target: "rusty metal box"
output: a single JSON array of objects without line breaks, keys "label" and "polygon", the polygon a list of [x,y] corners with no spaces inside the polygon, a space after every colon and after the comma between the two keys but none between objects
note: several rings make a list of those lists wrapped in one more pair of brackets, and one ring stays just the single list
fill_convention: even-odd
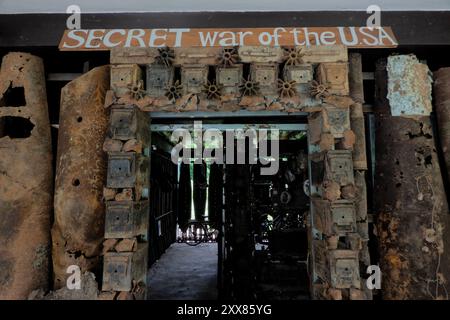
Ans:
[{"label": "rusty metal box", "polygon": [[310,83],[313,79],[313,70],[312,65],[308,64],[304,64],[300,65],[285,65],[283,73],[284,79],[287,81],[295,81],[295,86],[298,93],[305,93],[309,92],[310,87]]},{"label": "rusty metal box", "polygon": [[322,133],[327,133],[332,134],[335,139],[343,138],[346,131],[351,130],[350,119],[350,113],[349,108],[341,108],[326,106],[319,112],[315,112],[310,114],[308,118],[308,122],[310,129],[310,142],[313,144],[317,144],[321,139]]},{"label": "rusty metal box", "polygon": [[342,138],[345,131],[350,130],[350,113],[348,108],[341,108],[327,107],[322,111],[323,119],[323,126],[324,132],[330,133],[336,138]]},{"label": "rusty metal box", "polygon": [[104,237],[107,239],[112,238],[117,238],[121,239],[126,238],[132,238],[141,235],[146,235],[148,230],[149,209],[149,205],[148,201],[108,201],[106,204],[105,231]]},{"label": "rusty metal box", "polygon": [[113,106],[111,109],[109,124],[110,137],[113,139],[122,140],[128,140],[136,138],[137,124],[137,113],[134,107],[130,107],[126,108],[119,106]]},{"label": "rusty metal box", "polygon": [[331,287],[339,289],[360,288],[360,281],[359,266],[358,251],[354,250],[333,250],[329,252],[329,260]]},{"label": "rusty metal box", "polygon": [[332,94],[341,95],[349,95],[348,69],[348,63],[337,63],[321,63],[317,68],[316,75],[319,82],[330,86],[328,91]]},{"label": "rusty metal box", "polygon": [[149,129],[150,125],[150,119],[147,113],[141,111],[136,107],[132,105],[128,106],[115,105],[111,107],[109,123],[108,135],[111,139],[122,140],[126,141],[132,139],[138,139],[138,141],[142,141],[144,145],[148,144],[150,140],[150,133]]},{"label": "rusty metal box", "polygon": [[147,156],[131,152],[110,152],[108,155],[108,160],[107,179],[106,186],[109,188],[135,188],[136,200],[141,199],[141,196],[147,198],[144,188],[149,188],[150,160]]},{"label": "rusty metal box", "polygon": [[354,184],[353,162],[352,159],[352,152],[347,150],[334,150],[332,151],[328,151],[326,157],[326,173],[328,180],[336,182],[340,185],[343,186]]},{"label": "rusty metal box", "polygon": [[140,68],[137,64],[128,64],[124,65],[115,65],[111,66],[111,88],[114,92],[117,97],[121,97],[129,93],[131,87],[137,85],[142,78],[142,72]]},{"label": "rusty metal box", "polygon": [[148,244],[139,244],[136,252],[123,252],[119,253],[113,252],[108,252],[104,255],[103,278],[102,291],[131,291],[133,287],[133,281],[137,282],[141,281],[146,283],[147,266]]},{"label": "rusty metal box", "polygon": [[172,67],[167,67],[163,65],[153,64],[147,66],[146,75],[146,92],[151,96],[163,96],[167,87],[172,84],[174,72]]},{"label": "rusty metal box", "polygon": [[131,153],[112,152],[108,154],[107,186],[109,188],[131,188],[135,186],[136,180],[137,154]]},{"label": "rusty metal box", "polygon": [[207,82],[208,72],[208,66],[183,66],[181,72],[181,82],[183,86],[183,94],[193,93],[196,94],[201,93],[204,87]]},{"label": "rusty metal box", "polygon": [[235,94],[239,93],[239,85],[241,84],[243,77],[243,65],[238,64],[231,67],[224,68],[219,66],[216,70],[216,82],[221,88],[223,94]]},{"label": "rusty metal box", "polygon": [[352,152],[348,150],[331,150],[331,151],[316,153],[310,155],[311,165],[311,185],[319,188],[324,181],[331,181],[335,182],[341,186],[344,186],[354,184],[354,177],[352,156]]},{"label": "rusty metal box", "polygon": [[311,210],[313,215],[314,227],[315,229],[328,236],[344,236],[350,233],[353,233],[357,231],[355,207],[352,201],[340,200],[332,202],[326,200],[316,199],[312,199],[312,206]]},{"label": "rusty metal box", "polygon": [[260,93],[264,95],[277,95],[278,68],[278,64],[255,64],[257,63],[251,65],[250,71],[251,73],[251,79],[259,83]]}]

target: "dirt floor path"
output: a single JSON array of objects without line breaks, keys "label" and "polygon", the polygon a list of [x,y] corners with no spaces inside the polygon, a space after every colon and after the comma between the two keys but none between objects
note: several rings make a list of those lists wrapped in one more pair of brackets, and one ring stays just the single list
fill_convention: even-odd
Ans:
[{"label": "dirt floor path", "polygon": [[148,299],[152,300],[173,299],[180,299],[195,300],[199,299],[212,300],[217,299],[217,243],[200,244],[194,248],[183,243],[173,243],[166,251],[159,260],[155,262],[149,271],[148,278]]}]

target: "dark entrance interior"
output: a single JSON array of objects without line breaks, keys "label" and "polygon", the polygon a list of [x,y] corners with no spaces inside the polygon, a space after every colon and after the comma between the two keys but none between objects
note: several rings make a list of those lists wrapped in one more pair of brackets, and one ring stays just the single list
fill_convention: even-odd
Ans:
[{"label": "dark entrance interior", "polygon": [[[150,234],[149,275],[148,282],[150,299],[232,299],[236,298],[257,299],[309,299],[307,217],[309,198],[303,189],[308,176],[306,120],[303,116],[275,117],[266,115],[253,120],[254,128],[270,128],[279,130],[279,166],[274,175],[263,175],[260,168],[269,166],[260,162],[250,163],[247,156],[245,163],[237,163],[235,152],[235,163],[215,164],[205,158],[203,164],[195,164],[193,157],[190,164],[176,164],[172,162],[170,153],[175,143],[170,141],[171,132],[167,129],[184,128],[190,130],[194,119],[184,116],[152,116],[152,145]],[[207,118],[200,119],[206,128],[216,128],[224,132],[236,128],[248,129],[249,118],[244,116],[229,116],[225,118],[209,114]],[[199,221],[206,226],[204,231],[201,227],[194,227],[197,233],[209,234],[208,239],[196,246],[186,244],[193,233],[187,229]],[[246,148],[250,148],[250,137],[246,136]],[[272,155],[274,150],[270,146],[267,155]]]}]

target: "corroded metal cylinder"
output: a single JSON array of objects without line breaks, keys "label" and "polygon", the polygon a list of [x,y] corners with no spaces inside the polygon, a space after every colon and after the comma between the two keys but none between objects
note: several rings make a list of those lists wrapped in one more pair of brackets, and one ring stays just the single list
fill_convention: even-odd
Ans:
[{"label": "corroded metal cylinder", "polygon": [[52,189],[53,185],[51,141],[43,64],[41,59],[28,53],[9,53],[3,58],[0,76],[0,150],[0,299],[26,299],[34,289],[48,289],[48,281],[50,246],[50,221],[52,202]]},{"label": "corroded metal cylinder", "polygon": [[450,248],[448,233],[449,222],[448,209],[431,126],[430,118],[426,116],[402,117],[389,115],[389,102],[386,97],[387,91],[386,63],[382,62],[377,65],[376,78],[377,91],[376,120],[376,160],[375,197],[377,220],[377,233],[379,242],[380,264],[382,275],[382,295],[384,299],[448,299],[449,287],[448,283]]},{"label": "corroded metal cylinder", "polygon": [[105,94],[109,87],[109,66],[102,66],[94,69],[66,85],[61,91],[61,103],[54,204],[55,214],[55,221],[52,229],[54,285],[56,289],[64,286],[68,277],[67,268],[71,265],[78,265],[82,272],[88,271],[99,272],[101,268],[101,261],[100,257],[103,238],[105,213],[104,204],[102,199],[106,173],[106,159],[102,147],[105,137],[108,123],[107,112],[103,106]]},{"label": "corroded metal cylinder", "polygon": [[349,80],[350,96],[355,102],[350,108],[351,129],[355,135],[355,142],[353,150],[353,164],[355,170],[367,170],[366,144],[365,139],[365,129],[363,109],[364,98],[363,79],[362,67],[361,54],[357,53],[351,53],[349,56]]},{"label": "corroded metal cylinder", "polygon": [[364,97],[363,78],[362,65],[361,54],[357,53],[349,53],[349,85],[350,95],[355,102],[360,103],[364,103]]},{"label": "corroded metal cylinder", "polygon": [[350,108],[351,128],[355,136],[355,142],[353,150],[353,165],[355,170],[368,170],[367,163],[366,149],[365,132],[365,127],[363,109],[362,104],[358,103],[354,103]]},{"label": "corroded metal cylinder", "polygon": [[435,105],[435,109],[437,116],[438,129],[442,150],[444,155],[444,159],[446,164],[447,176],[448,181],[450,182],[450,112],[450,67],[442,68],[434,73],[434,87]]}]

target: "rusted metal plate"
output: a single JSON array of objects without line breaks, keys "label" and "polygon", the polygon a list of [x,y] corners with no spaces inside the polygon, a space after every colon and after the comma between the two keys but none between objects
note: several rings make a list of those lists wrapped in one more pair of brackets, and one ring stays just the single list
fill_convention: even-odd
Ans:
[{"label": "rusted metal plate", "polygon": [[315,186],[320,186],[325,181],[329,181],[337,183],[340,187],[354,184],[354,177],[351,153],[351,151],[341,150],[335,150],[331,151],[310,155],[311,161],[312,180],[311,183]]},{"label": "rusted metal plate", "polygon": [[135,152],[108,152],[108,165],[106,183],[107,188],[114,188],[118,189],[123,188],[133,188],[134,190],[135,200],[139,200],[142,198],[148,199],[149,177],[150,171],[149,160],[147,156],[134,153]]},{"label": "rusted metal plate", "polygon": [[278,66],[276,64],[251,64],[251,79],[259,84],[260,94],[265,95],[277,95]]},{"label": "rusted metal plate", "polygon": [[329,134],[336,139],[344,137],[344,133],[350,129],[350,113],[348,108],[338,108],[331,106],[327,106],[322,108],[320,112],[309,113],[308,122],[311,127],[312,127],[311,134],[309,138],[312,144],[317,144],[321,141],[323,134]]},{"label": "rusted metal plate", "polygon": [[151,96],[162,96],[166,93],[166,88],[172,84],[173,80],[174,71],[172,67],[167,67],[163,65],[154,64],[147,66],[146,75],[146,82],[147,86],[146,91]]},{"label": "rusted metal plate", "polygon": [[326,153],[325,164],[325,176],[326,180],[337,182],[339,185],[344,186],[354,184],[354,179],[352,158],[352,154],[350,151],[342,150],[334,150]]},{"label": "rusted metal plate", "polygon": [[[0,75],[0,213],[0,299],[26,299],[34,289],[48,289],[50,246],[50,224],[52,205],[53,176],[52,171],[52,151],[45,85],[45,78],[43,64],[41,59],[26,53],[14,52],[3,57]],[[14,98],[15,92],[20,91]]]},{"label": "rusted metal plate", "polygon": [[116,97],[122,97],[130,93],[131,88],[138,86],[142,78],[142,72],[140,68],[137,64],[128,64],[124,65],[115,65],[111,67],[111,88],[114,92]]},{"label": "rusted metal plate", "polygon": [[132,105],[112,105],[110,113],[108,131],[108,138],[117,140],[126,141],[134,139],[142,143],[143,146],[148,146],[150,139],[150,118],[147,113],[141,111],[136,107]]},{"label": "rusted metal plate", "polygon": [[334,62],[332,63],[322,63],[317,67],[316,72],[316,77],[319,82],[328,86],[328,93],[333,94],[345,96],[349,94],[348,71],[348,63],[340,63]]},{"label": "rusted metal plate", "polygon": [[83,272],[95,270],[101,266],[100,262],[101,244],[103,240],[103,236],[105,209],[102,199],[106,168],[106,158],[102,148],[106,133],[108,121],[107,112],[103,106],[105,94],[109,87],[109,66],[103,66],[92,70],[66,85],[61,91],[61,102],[54,204],[55,212],[55,221],[52,229],[54,284],[56,289],[65,285],[67,276],[67,268],[71,265],[78,265]]},{"label": "rusted metal plate", "polygon": [[133,188],[137,180],[136,176],[139,166],[137,162],[138,161],[135,153],[110,152],[108,155],[108,165],[107,184],[106,184],[108,188]]},{"label": "rusted metal plate", "polygon": [[350,95],[355,102],[362,104],[365,102],[364,97],[363,78],[362,65],[361,54],[357,53],[349,53],[349,85]]},{"label": "rusted metal plate", "polygon": [[344,200],[330,202],[326,200],[312,199],[312,211],[314,222],[314,227],[322,233],[328,236],[344,236],[349,233],[353,233],[357,231],[356,224],[356,217],[355,208],[352,202]]},{"label": "rusted metal plate", "polygon": [[223,94],[235,94],[239,93],[239,86],[243,78],[243,65],[240,64],[225,68],[219,66],[216,70],[216,82],[221,88]]},{"label": "rusted metal plate", "polygon": [[175,57],[174,64],[179,65],[189,64],[208,65],[213,65],[217,64],[219,56],[223,48],[217,47],[206,48],[198,47],[191,47],[189,48],[174,48]]},{"label": "rusted metal plate", "polygon": [[367,170],[366,142],[365,135],[365,126],[363,110],[364,96],[363,79],[361,54],[355,53],[351,53],[349,56],[349,83],[350,95],[355,103],[350,106],[350,110],[351,128],[355,135],[355,142],[353,150],[353,162],[355,170]]},{"label": "rusted metal plate", "polygon": [[378,96],[376,108],[383,112],[376,114],[376,152],[375,199],[377,218],[377,233],[379,238],[380,266],[383,273],[382,292],[384,299],[446,299],[449,291],[448,278],[450,262],[450,241],[448,231],[450,226],[447,203],[430,121],[428,116],[411,118],[401,117],[393,117],[389,115],[389,102],[386,97],[387,79],[383,73],[384,65],[381,61],[377,67],[376,92],[385,93]]},{"label": "rusted metal plate", "polygon": [[103,280],[102,291],[108,291],[112,290],[117,291],[131,291],[133,288],[133,282],[146,282],[148,246],[147,244],[139,244],[138,249],[134,252],[122,252],[118,253],[114,252],[107,252],[104,257]]},{"label": "rusted metal plate", "polygon": [[181,72],[181,82],[183,86],[183,94],[201,93],[204,86],[207,82],[208,72],[208,66],[183,66]]},{"label": "rusted metal plate", "polygon": [[131,238],[140,235],[145,235],[148,230],[148,214],[149,206],[148,201],[141,201],[137,202],[131,201],[107,201],[106,206],[105,233],[105,238],[110,239],[117,238],[121,239],[126,238]]},{"label": "rusted metal plate", "polygon": [[350,117],[351,129],[355,136],[355,141],[353,149],[353,165],[355,170],[367,170],[368,168],[366,150],[365,128],[365,124],[362,104],[358,103],[354,103],[350,108]]},{"label": "rusted metal plate", "polygon": [[427,65],[419,62],[414,55],[395,55],[388,58],[387,66],[388,78],[388,98],[392,116],[422,116],[429,115],[432,110],[431,97],[432,80],[430,71]]},{"label": "rusted metal plate", "polygon": [[285,65],[283,71],[283,75],[285,80],[290,81],[295,81],[295,87],[298,93],[309,93],[310,87],[310,83],[313,79],[313,69],[311,64],[303,64],[301,65]]},{"label": "rusted metal plate", "polygon": [[282,62],[283,58],[283,51],[281,47],[256,46],[240,46],[238,50],[240,61],[246,63],[271,63]]},{"label": "rusted metal plate", "polygon": [[442,68],[434,73],[434,78],[435,80],[434,85],[435,109],[437,116],[438,129],[440,141],[447,171],[447,180],[450,184],[450,68]]},{"label": "rusted metal plate", "polygon": [[303,47],[302,50],[303,55],[302,59],[304,63],[308,63],[310,64],[314,63],[335,62],[348,62],[348,56],[347,47],[342,45],[336,45],[334,46],[315,46]]},{"label": "rusted metal plate", "polygon": [[358,251],[354,250],[332,250],[329,254],[330,265],[330,269],[331,287],[339,289],[360,288],[359,264],[358,257]]},{"label": "rusted metal plate", "polygon": [[128,47],[127,47],[113,47],[110,51],[110,64],[133,64],[146,65],[154,63],[157,56],[158,52],[157,48]]}]

